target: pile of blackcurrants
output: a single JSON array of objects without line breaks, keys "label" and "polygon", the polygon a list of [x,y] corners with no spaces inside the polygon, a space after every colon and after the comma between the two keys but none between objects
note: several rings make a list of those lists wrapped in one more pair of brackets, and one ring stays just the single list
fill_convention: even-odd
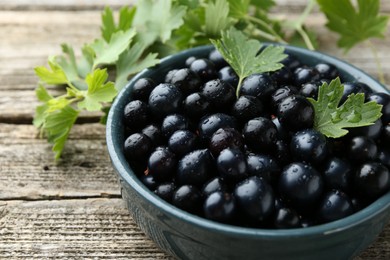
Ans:
[{"label": "pile of blackcurrants", "polygon": [[133,86],[131,100],[124,109],[124,119],[126,139],[124,143],[124,153],[131,167],[143,183],[159,197],[183,210],[219,222],[247,227],[280,229],[312,226],[343,218],[365,207],[390,190],[390,96],[385,93],[373,93],[366,84],[359,82],[344,82],[343,103],[351,93],[364,93],[367,101],[374,101],[383,105],[381,118],[371,126],[352,128],[346,136],[334,139],[328,138],[313,128],[315,110],[306,97],[317,98],[319,86],[339,76],[338,68],[330,64],[322,63],[311,66],[304,65],[291,54],[283,61],[284,67],[276,72],[253,74],[245,79],[236,98],[237,75],[215,49],[205,58],[189,57],[182,68],[173,69],[167,73],[162,83],[150,78],[139,78]]}]

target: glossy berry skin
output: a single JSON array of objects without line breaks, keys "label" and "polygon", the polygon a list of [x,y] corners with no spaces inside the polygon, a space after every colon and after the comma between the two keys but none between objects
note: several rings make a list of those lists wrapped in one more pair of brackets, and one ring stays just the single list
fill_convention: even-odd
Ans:
[{"label": "glossy berry skin", "polygon": [[220,176],[228,181],[235,182],[245,179],[248,175],[247,174],[247,164],[245,156],[240,149],[233,148],[227,148],[222,150],[218,156],[216,162],[218,172]]},{"label": "glossy berry skin", "polygon": [[195,61],[197,58],[195,56],[192,56],[188,57],[185,61],[185,66],[189,68],[193,61]]},{"label": "glossy berry skin", "polygon": [[376,140],[380,137],[382,129],[383,124],[381,118],[380,118],[374,122],[374,124],[367,126],[352,128],[349,129],[349,131],[348,135],[351,136],[365,136],[374,140]]},{"label": "glossy berry skin", "polygon": [[271,186],[264,180],[256,176],[252,176],[242,181],[237,184],[234,190],[234,195],[236,199],[237,205],[239,211],[246,216],[251,220],[257,222],[262,222],[271,216],[274,210],[275,204],[275,199],[274,192]]},{"label": "glossy berry skin", "polygon": [[238,84],[238,77],[234,70],[229,66],[225,66],[218,71],[218,78],[226,82],[234,87],[236,87]]},{"label": "glossy berry skin", "polygon": [[152,142],[155,147],[159,146],[163,144],[164,138],[161,131],[161,128],[155,124],[150,124],[143,128],[141,132],[148,137]]},{"label": "glossy berry skin", "polygon": [[221,54],[217,49],[215,49],[209,53],[208,59],[214,64],[216,69],[218,70],[224,67],[228,66],[228,64]]},{"label": "glossy berry skin", "polygon": [[273,156],[274,156],[278,163],[281,167],[286,165],[291,162],[292,158],[290,150],[288,145],[286,141],[282,140],[278,140],[276,141],[275,150]]},{"label": "glossy berry skin", "polygon": [[319,72],[319,74],[320,78],[324,79],[328,79],[332,80],[336,78],[339,74],[339,73],[336,67],[335,66],[328,63],[317,63],[314,68]]},{"label": "glossy berry skin", "polygon": [[337,220],[348,216],[354,213],[354,208],[352,202],[348,196],[348,195],[341,191],[337,190],[332,190],[325,193],[323,197],[319,203],[318,217],[321,223],[325,223]]},{"label": "glossy berry skin", "polygon": [[277,208],[274,219],[274,224],[275,228],[280,229],[284,229],[297,228],[301,226],[299,216],[297,212],[291,208],[283,207],[282,207],[278,209]]},{"label": "glossy berry skin", "polygon": [[284,201],[288,204],[298,209],[302,210],[306,210],[315,205],[320,198],[323,192],[324,185],[322,177],[320,173],[312,167],[310,165],[298,162],[294,162],[286,166],[281,173],[278,183],[278,189],[281,196]]},{"label": "glossy berry skin", "polygon": [[203,117],[199,122],[199,124],[198,129],[200,138],[204,141],[208,142],[214,133],[220,128],[236,128],[236,122],[235,118],[229,115],[222,113],[216,113],[208,116]]},{"label": "glossy berry skin", "polygon": [[388,124],[383,126],[381,133],[381,139],[382,145],[389,147],[390,145],[390,123]]},{"label": "glossy berry skin", "polygon": [[288,56],[283,60],[281,62],[284,66],[285,67],[289,68],[291,71],[295,71],[295,69],[296,69],[302,65],[300,61],[298,60],[296,56],[292,54],[288,54]]},{"label": "glossy berry skin", "polygon": [[124,111],[124,124],[130,128],[131,129],[135,130],[142,129],[150,120],[151,119],[148,105],[144,102],[140,100],[135,100],[131,101],[125,106]]},{"label": "glossy berry skin", "polygon": [[202,149],[198,150],[195,150],[187,154],[179,161],[176,174],[176,178],[179,184],[189,184],[199,186],[201,186],[215,174],[215,170],[214,163],[212,159],[211,155],[208,149]]},{"label": "glossy berry skin", "polygon": [[244,79],[241,86],[240,91],[240,95],[247,95],[257,97],[261,102],[266,103],[273,92],[276,90],[277,86],[276,84],[268,74],[264,73],[259,73],[261,74],[253,74]]},{"label": "glossy berry skin", "polygon": [[161,83],[154,88],[149,97],[148,103],[152,114],[158,118],[162,118],[170,114],[176,113],[180,110],[183,98],[183,96],[179,88],[172,84],[166,83]]},{"label": "glossy berry skin", "polygon": [[275,159],[269,155],[265,154],[257,154],[251,153],[246,157],[247,163],[247,170],[249,175],[251,176],[255,176],[260,177],[267,181],[269,183],[275,183],[279,176],[281,169]]},{"label": "glossy berry skin", "polygon": [[259,99],[256,99],[258,98],[252,96],[242,95],[235,101],[233,105],[231,110],[231,114],[242,124],[246,123],[248,120],[261,116],[264,110],[263,106]]},{"label": "glossy berry skin", "polygon": [[285,98],[287,97],[298,93],[298,89],[296,87],[287,85],[277,89],[272,93],[271,98],[271,104],[274,110],[275,109],[276,109],[281,101]]},{"label": "glossy berry skin", "polygon": [[320,75],[318,71],[314,68],[310,67],[299,67],[293,72],[294,76],[293,82],[295,86],[300,86],[306,83],[319,80],[320,79]]},{"label": "glossy berry skin", "polygon": [[381,112],[382,112],[382,116],[381,118],[384,124],[390,123],[390,95],[385,93],[373,93],[369,95],[368,94],[367,101],[374,101],[383,106]]},{"label": "glossy berry skin", "polygon": [[234,217],[236,213],[236,204],[235,199],[233,195],[229,193],[217,191],[208,196],[205,201],[203,207],[204,214],[207,219],[209,219],[224,223],[230,222]]},{"label": "glossy berry skin", "polygon": [[377,162],[367,162],[358,167],[353,179],[356,191],[362,196],[366,197],[370,199],[375,199],[382,195],[390,189],[390,174],[388,168],[382,164]]},{"label": "glossy berry skin", "polygon": [[205,83],[201,90],[201,92],[209,101],[213,106],[214,110],[222,112],[224,111],[228,111],[236,99],[235,93],[235,89],[229,84],[219,79],[215,79],[209,81]]},{"label": "glossy berry skin", "polygon": [[304,84],[303,84],[299,91],[299,95],[306,97],[309,97],[314,99],[317,100],[318,96],[319,85],[323,85],[318,82],[309,82]]},{"label": "glossy berry skin", "polygon": [[186,96],[191,93],[197,92],[199,91],[202,84],[202,82],[198,75],[194,72],[187,68],[183,68],[178,70],[174,73],[170,82],[171,83],[178,87],[182,93]]},{"label": "glossy berry skin", "polygon": [[169,138],[175,131],[188,129],[188,121],[186,117],[180,114],[173,114],[166,116],[163,120],[161,126],[161,131],[164,137]]},{"label": "glossy berry skin", "polygon": [[378,151],[376,143],[370,138],[363,136],[359,136],[352,138],[347,146],[347,152],[350,159],[355,161],[362,162],[375,159],[377,155],[377,151]]},{"label": "glossy berry skin", "polygon": [[276,71],[271,74],[272,79],[274,80],[277,85],[287,85],[292,83],[292,71],[287,67],[285,66],[280,69]]},{"label": "glossy berry skin", "polygon": [[344,82],[343,85],[344,85],[344,89],[343,94],[341,99],[340,104],[343,104],[347,99],[350,94],[365,93],[365,90],[362,84],[359,83],[361,82]]},{"label": "glossy berry skin", "polygon": [[275,143],[277,139],[277,131],[276,127],[271,120],[263,117],[257,117],[247,122],[244,127],[242,131],[243,136],[248,146],[254,151],[266,151],[270,149],[274,149]]},{"label": "glossy berry skin", "polygon": [[390,166],[390,150],[387,146],[387,148],[383,148],[379,151],[378,156],[378,161],[382,163],[384,165],[389,168]]},{"label": "glossy berry skin", "polygon": [[159,185],[158,181],[155,179],[153,175],[148,174],[148,175],[143,174],[139,177],[141,181],[148,189],[153,190]]},{"label": "glossy berry skin", "polygon": [[135,161],[140,160],[138,161],[146,162],[147,159],[153,148],[153,145],[151,140],[145,135],[141,133],[135,133],[126,138],[126,139],[124,143],[124,153],[127,159],[131,161]]},{"label": "glossy berry skin", "polygon": [[220,152],[226,148],[234,148],[238,149],[242,151],[244,150],[244,141],[240,132],[233,128],[220,128],[213,134],[210,140],[209,144],[209,148],[214,157],[217,157],[220,153]]},{"label": "glossy berry skin", "polygon": [[300,161],[312,164],[320,164],[326,157],[328,153],[328,149],[326,137],[318,131],[314,129],[306,129],[297,132],[292,136],[290,144],[290,149],[292,157],[297,161]]},{"label": "glossy berry skin", "polygon": [[198,214],[201,210],[202,205],[202,201],[201,194],[198,188],[192,185],[185,185],[181,186],[173,193],[172,202],[173,205],[181,209],[191,213]]},{"label": "glossy berry skin", "polygon": [[183,103],[185,113],[191,118],[196,119],[198,119],[207,114],[211,109],[211,104],[204,94],[200,93],[201,92],[198,92],[191,94],[186,97]]},{"label": "glossy berry skin", "polygon": [[165,78],[164,82],[167,83],[171,83],[171,81],[173,77],[173,75],[179,70],[177,69],[173,69],[169,71],[168,71],[165,77]]},{"label": "glossy berry skin", "polygon": [[353,177],[352,167],[349,162],[343,159],[336,157],[332,157],[324,163],[323,172],[323,176],[326,187],[330,190],[333,189],[341,190],[345,192],[350,191],[352,183],[352,175]]},{"label": "glossy berry skin", "polygon": [[183,156],[188,153],[194,150],[198,147],[198,140],[197,135],[188,130],[178,130],[171,135],[168,141],[168,148],[173,152],[179,157]]},{"label": "glossy berry skin", "polygon": [[314,121],[314,109],[312,105],[305,97],[298,95],[291,95],[281,101],[278,106],[276,113],[279,121],[284,129],[291,131],[296,131],[313,127]]},{"label": "glossy berry skin", "polygon": [[202,59],[197,59],[192,62],[189,68],[199,76],[203,82],[206,82],[213,79],[217,77],[217,71],[214,64],[209,60],[204,58],[200,58]]},{"label": "glossy berry skin", "polygon": [[174,183],[172,182],[165,182],[156,186],[155,190],[154,188],[154,193],[158,196],[164,200],[168,202],[171,202],[176,187]]},{"label": "glossy berry skin", "polygon": [[140,100],[144,102],[148,102],[149,95],[156,85],[154,81],[150,78],[139,78],[134,84],[132,91],[132,99],[135,100]]},{"label": "glossy berry skin", "polygon": [[157,149],[153,152],[151,154],[148,161],[148,172],[154,176],[157,181],[168,181],[172,179],[176,170],[177,164],[177,160],[175,155],[168,148],[164,147]]},{"label": "glossy berry skin", "polygon": [[204,184],[201,191],[202,191],[202,195],[207,198],[210,195],[215,192],[219,191],[223,192],[227,190],[227,186],[225,181],[220,177],[215,177],[213,178],[212,178]]}]

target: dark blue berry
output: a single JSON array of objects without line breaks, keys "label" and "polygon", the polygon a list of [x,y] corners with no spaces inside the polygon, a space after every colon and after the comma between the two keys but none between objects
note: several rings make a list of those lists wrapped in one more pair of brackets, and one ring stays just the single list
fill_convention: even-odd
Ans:
[{"label": "dark blue berry", "polygon": [[144,102],[140,100],[135,100],[131,101],[125,106],[124,111],[124,124],[128,127],[133,130],[138,130],[143,128],[150,120],[151,119],[148,105]]},{"label": "dark blue berry", "polygon": [[189,68],[199,76],[202,80],[204,82],[214,79],[217,77],[217,71],[214,64],[209,60],[204,58],[200,58],[202,59],[197,59],[192,62]]},{"label": "dark blue berry", "polygon": [[276,113],[280,123],[286,130],[292,131],[296,131],[313,127],[314,121],[314,110],[313,106],[305,97],[298,95],[291,95],[282,100],[279,104]]},{"label": "dark blue berry", "polygon": [[208,196],[205,201],[203,206],[204,212],[205,217],[209,219],[224,223],[230,222],[234,217],[236,213],[236,204],[235,199],[233,195],[229,193],[217,191]]},{"label": "dark blue berry", "polygon": [[204,117],[200,120],[198,129],[199,131],[199,135],[201,139],[208,142],[214,133],[220,128],[236,128],[236,122],[235,118],[229,115],[222,113],[215,113]]},{"label": "dark blue berry", "polygon": [[350,191],[352,180],[353,171],[352,167],[348,161],[336,157],[332,157],[324,163],[323,171],[323,175],[325,184],[328,189],[337,189],[346,192]]},{"label": "dark blue berry", "polygon": [[165,83],[161,83],[154,88],[149,97],[149,101],[148,102],[150,109],[154,116],[159,117],[157,118],[162,118],[170,114],[176,113],[180,111],[181,106],[183,98],[183,96],[179,88],[172,84]]},{"label": "dark blue berry", "polygon": [[135,133],[126,138],[124,145],[124,153],[127,159],[131,161],[135,161],[140,160],[138,161],[146,162],[148,158],[149,155],[153,149],[153,145],[151,140],[145,135],[141,133]]},{"label": "dark blue berry", "polygon": [[353,180],[355,185],[354,187],[357,192],[360,196],[366,197],[370,199],[375,199],[382,195],[390,190],[390,174],[388,168],[382,164],[377,162],[368,162],[361,165],[357,170]]},{"label": "dark blue berry", "polygon": [[270,74],[262,73],[260,74],[253,74],[244,79],[241,85],[240,91],[240,95],[247,95],[257,97],[261,102],[266,103],[269,101],[269,98],[274,91],[276,90],[277,86],[275,82],[273,80],[269,75]]},{"label": "dark blue berry", "polygon": [[252,176],[242,181],[237,184],[234,190],[234,195],[236,199],[237,205],[239,211],[246,216],[251,220],[257,222],[262,222],[271,216],[274,210],[275,204],[275,199],[274,192],[271,186],[264,180],[256,176]]},{"label": "dark blue berry", "polygon": [[263,117],[258,117],[248,121],[245,125],[242,131],[243,136],[248,146],[254,151],[269,151],[270,149],[274,149],[277,138],[277,131],[276,127],[271,120]]},{"label": "dark blue berry", "polygon": [[189,125],[188,121],[186,117],[180,114],[172,114],[165,117],[162,122],[161,129],[162,134],[167,138],[168,138],[175,132],[179,130],[187,130]]},{"label": "dark blue berry", "polygon": [[220,176],[228,181],[235,182],[245,179],[248,175],[247,168],[247,164],[245,156],[242,151],[236,148],[227,148],[222,150],[217,158],[216,163],[218,172]]},{"label": "dark blue berry", "polygon": [[139,78],[134,84],[132,90],[132,99],[135,100],[140,100],[144,102],[148,102],[149,95],[156,85],[154,81],[150,78]]},{"label": "dark blue berry", "polygon": [[320,173],[312,167],[310,165],[298,162],[294,162],[286,166],[281,173],[278,183],[278,189],[281,196],[284,201],[290,205],[297,209],[303,210],[307,210],[314,206],[319,199],[321,198],[323,191],[324,186],[323,179]]},{"label": "dark blue berry", "polygon": [[171,135],[168,141],[168,145],[169,149],[173,152],[179,157],[180,157],[194,150],[198,147],[198,140],[197,135],[188,130],[178,130]]},{"label": "dark blue berry", "polygon": [[148,162],[148,174],[152,174],[156,180],[161,181],[168,181],[172,179],[176,170],[177,164],[177,160],[174,153],[171,152],[168,148],[164,147],[155,150],[150,156]]},{"label": "dark blue berry", "polygon": [[325,136],[320,132],[314,129],[306,129],[297,132],[292,136],[290,144],[290,149],[292,157],[297,161],[300,161],[312,164],[320,164],[326,157],[328,153],[327,141]]},{"label": "dark blue berry", "polygon": [[179,88],[183,94],[183,95],[187,95],[191,93],[197,92],[199,91],[202,84],[203,84],[201,80],[196,73],[187,68],[183,68],[178,70],[174,73],[170,82]]},{"label": "dark blue berry", "polygon": [[189,184],[194,185],[201,186],[208,180],[215,175],[215,168],[213,160],[210,153],[208,149],[202,149],[200,150],[195,150],[187,154],[179,161],[177,170],[176,175],[177,180],[179,184]]},{"label": "dark blue berry", "polygon": [[325,223],[337,220],[348,216],[354,213],[354,208],[352,202],[346,193],[338,190],[332,190],[325,193],[323,197],[319,202],[318,219],[319,217],[320,222]]},{"label": "dark blue berry", "polygon": [[209,148],[212,154],[216,157],[218,156],[220,152],[226,148],[236,148],[242,150],[244,150],[244,141],[240,133],[240,132],[233,128],[220,128],[213,134],[210,140],[209,144]]},{"label": "dark blue berry", "polygon": [[228,66],[221,68],[218,72],[218,78],[228,83],[234,87],[235,87],[238,85],[238,81],[239,79],[237,75],[233,69],[229,66]]},{"label": "dark blue berry", "polygon": [[168,202],[171,202],[176,187],[174,183],[172,182],[167,182],[159,184],[154,190],[154,193],[158,196],[164,200]]},{"label": "dark blue berry", "polygon": [[200,93],[195,93],[188,95],[185,99],[183,103],[185,113],[191,118],[198,119],[204,116],[210,112],[211,104],[204,94]]},{"label": "dark blue berry", "polygon": [[260,177],[264,179],[269,183],[275,183],[279,176],[281,169],[275,159],[269,155],[265,154],[258,154],[250,153],[247,157],[247,170],[249,175],[252,176],[256,176]]},{"label": "dark blue berry", "polygon": [[228,111],[236,99],[235,90],[230,84],[219,79],[215,79],[207,82],[202,86],[201,92],[208,100],[213,106],[215,110],[221,112]]},{"label": "dark blue berry", "polygon": [[192,185],[185,185],[181,186],[173,193],[172,202],[173,205],[181,209],[191,213],[198,214],[201,212],[202,202],[202,197],[200,192],[198,188]]}]

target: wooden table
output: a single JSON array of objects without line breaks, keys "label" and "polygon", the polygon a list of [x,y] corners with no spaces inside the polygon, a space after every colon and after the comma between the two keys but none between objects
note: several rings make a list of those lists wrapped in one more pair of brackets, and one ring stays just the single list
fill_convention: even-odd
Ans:
[{"label": "wooden table", "polygon": [[[161,259],[171,259],[168,255],[158,249],[137,227],[129,215],[121,199],[118,185],[106,151],[104,126],[97,123],[99,114],[84,114],[73,130],[63,155],[63,160],[58,164],[54,163],[50,145],[44,140],[38,138],[38,132],[31,124],[32,119],[37,102],[34,92],[38,82],[32,68],[39,65],[46,65],[47,57],[60,53],[60,44],[64,42],[70,43],[78,50],[83,43],[88,42],[99,36],[100,13],[105,4],[109,4],[117,9],[126,1],[112,0],[97,1],[91,0],[78,1],[74,0],[0,0],[0,254],[0,258],[26,259],[67,258],[73,259],[88,258],[136,259],[140,258]],[[324,17],[314,13],[309,19],[310,26],[319,31],[321,50],[345,59],[375,76],[375,63],[367,47],[363,45],[355,49],[345,56],[334,46],[336,36],[323,28]],[[390,259],[390,224],[376,242],[356,259]],[[387,82],[390,82],[390,28],[385,41],[375,41],[386,75]],[[279,0],[280,5],[275,11],[275,15],[295,14],[301,11],[305,4],[305,0],[293,1]],[[382,0],[382,12],[390,13],[390,1]]]}]

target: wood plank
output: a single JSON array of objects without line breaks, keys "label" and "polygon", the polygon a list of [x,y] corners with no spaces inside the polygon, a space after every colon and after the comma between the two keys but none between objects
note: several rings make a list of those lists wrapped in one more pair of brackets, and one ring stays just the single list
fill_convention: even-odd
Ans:
[{"label": "wood plank", "polygon": [[[118,199],[99,199],[44,201],[27,202],[23,201],[14,201],[0,202],[0,255],[4,257],[44,259],[53,257],[64,258],[113,258],[117,259],[128,258],[172,259],[157,248],[154,243],[141,232],[129,215],[122,200]],[[355,260],[369,259],[374,260],[390,259],[390,224],[372,245]]]},{"label": "wood plank", "polygon": [[63,160],[58,163],[54,162],[51,147],[45,139],[37,139],[38,131],[31,125],[0,124],[0,200],[13,199],[24,199],[28,200],[35,199],[82,197],[112,196],[116,197],[120,195],[120,189],[106,150],[105,139],[105,126],[98,124],[90,124],[76,125],[72,131],[64,151]]},{"label": "wood plank", "polygon": [[51,258],[74,259],[102,259],[106,258],[115,259],[172,259],[155,246],[155,244],[142,233],[131,218],[121,199],[88,199],[82,200],[40,201],[36,202],[14,201],[0,202],[0,258],[25,259],[46,259]]},{"label": "wood plank", "polygon": [[[0,0],[0,10],[61,10],[65,11],[74,10],[99,10],[103,8],[108,5],[114,8],[118,9],[125,4],[129,4],[130,5],[136,2],[136,0],[132,0],[124,2],[119,0],[99,0],[101,1],[87,0],[80,1],[76,0],[59,0],[55,1],[49,0],[41,0],[37,1],[25,0],[20,0],[16,1],[12,0]],[[307,0],[276,0],[276,7],[273,8],[273,12],[277,12],[300,13],[304,8],[307,4]],[[386,0],[381,0],[381,9],[385,12],[390,10],[390,2]]]}]

